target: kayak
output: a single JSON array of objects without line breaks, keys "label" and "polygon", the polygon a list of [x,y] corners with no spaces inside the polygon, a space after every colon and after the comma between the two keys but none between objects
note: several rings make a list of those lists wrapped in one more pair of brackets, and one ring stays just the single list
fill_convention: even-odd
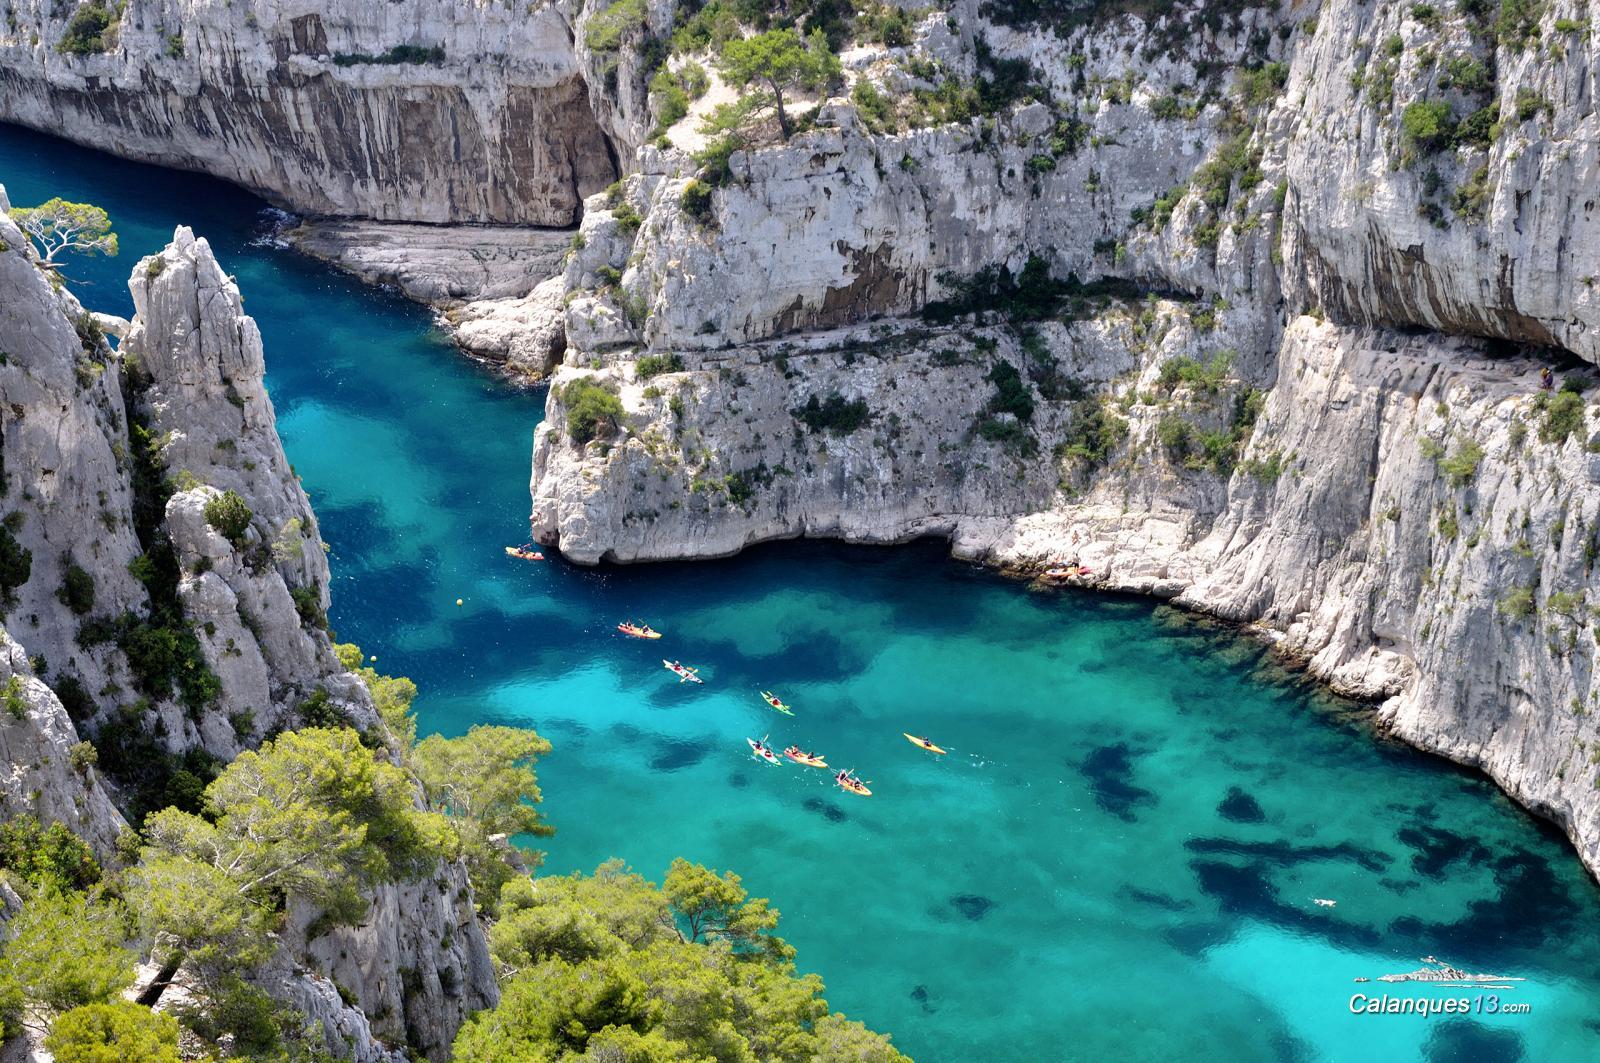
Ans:
[{"label": "kayak", "polygon": [[788,715],[795,715],[792,711],[791,707],[782,702],[778,697],[769,691],[764,691],[760,693],[763,699],[770,707],[779,712]]},{"label": "kayak", "polygon": [[835,778],[836,783],[844,790],[862,796],[871,796],[872,792],[862,781],[856,778],[849,771],[841,771]]},{"label": "kayak", "polygon": [[662,637],[661,633],[653,630],[647,625],[636,625],[631,622],[625,622],[617,624],[617,630],[622,633],[631,637],[646,639],[658,639]]},{"label": "kayak", "polygon": [[925,750],[941,755],[946,754],[946,750],[936,745],[926,738],[912,735],[908,733],[903,733],[904,737],[913,744]]},{"label": "kayak", "polygon": [[702,679],[696,675],[697,669],[686,667],[677,662],[669,661],[664,659],[663,664],[666,669],[679,676],[680,682],[687,681],[697,683],[703,683]]},{"label": "kayak", "polygon": [[752,749],[754,757],[765,761],[770,764],[776,765],[781,763],[776,755],[761,741],[747,738],[747,742]]},{"label": "kayak", "polygon": [[789,746],[784,752],[784,756],[790,760],[803,765],[826,769],[828,766],[825,760],[819,755],[807,753],[794,746]]},{"label": "kayak", "polygon": [[540,561],[544,560],[544,554],[527,548],[506,546],[504,551],[508,556],[529,561]]}]

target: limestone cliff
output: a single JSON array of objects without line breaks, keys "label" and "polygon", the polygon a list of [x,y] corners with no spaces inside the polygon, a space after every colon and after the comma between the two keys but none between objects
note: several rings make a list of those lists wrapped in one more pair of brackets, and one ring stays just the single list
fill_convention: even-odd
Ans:
[{"label": "limestone cliff", "polygon": [[[11,219],[0,187],[0,568],[0,687],[0,811],[68,824],[108,860],[124,822],[117,805],[141,814],[165,801],[176,763],[197,771],[230,758],[271,731],[299,726],[312,700],[361,728],[380,726],[365,684],[339,664],[324,628],[329,570],[317,522],[278,440],[259,331],[206,242],[181,227],[168,247],[136,264],[130,281],[136,312],[131,322],[87,314],[54,274],[41,267]],[[399,1060],[399,1044],[439,1058],[465,1016],[496,1001],[499,993],[463,865],[443,862],[423,878],[382,887],[357,926],[308,929],[309,918],[293,924],[261,982],[322,1027],[329,1049],[359,1060]],[[211,502],[236,495],[235,521],[216,516]],[[122,338],[113,350],[102,329]],[[347,1004],[330,979],[354,997]]]},{"label": "limestone cliff", "polygon": [[[64,5],[45,0],[15,0],[0,27],[0,118],[39,128],[130,157],[226,177],[299,211],[399,221],[571,225],[585,196],[614,179],[615,164],[580,75],[567,18],[555,4],[514,7],[484,0],[461,4],[438,0],[220,3],[209,0],[134,0],[124,5]],[[98,8],[111,24],[102,34],[68,34],[78,7]]]},{"label": "limestone cliff", "polygon": [[1592,43],[1575,8],[1544,7],[1509,28],[1452,8],[1331,0],[1318,10],[1265,6],[1221,17],[1196,4],[1157,19],[1065,13],[1040,26],[1026,5],[957,3],[917,21],[910,45],[850,51],[847,76],[920,101],[929,69],[980,79],[996,57],[1027,60],[1033,89],[990,115],[939,124],[902,105],[897,133],[836,97],[789,143],[734,153],[719,187],[684,200],[696,165],[672,147],[645,147],[616,197],[592,199],[565,275],[564,353],[533,454],[533,531],[582,563],[723,555],[760,540],[805,535],[888,542],[931,533],[949,537],[957,554],[1032,574],[1076,559],[1091,570],[1072,581],[1149,593],[1255,625],[1339,689],[1380,702],[1384,724],[1416,745],[1483,768],[1520,801],[1563,825],[1591,870],[1600,871],[1600,799],[1589,751],[1600,738],[1586,585],[1599,548],[1600,497],[1588,415],[1593,378],[1573,376],[1564,395],[1540,391],[1540,369],[1596,361],[1591,325],[1595,243],[1584,175],[1593,169]]}]

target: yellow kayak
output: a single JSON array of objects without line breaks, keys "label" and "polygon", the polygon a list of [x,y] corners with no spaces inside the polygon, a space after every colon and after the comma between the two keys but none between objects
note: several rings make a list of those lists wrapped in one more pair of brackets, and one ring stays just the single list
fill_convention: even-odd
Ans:
[{"label": "yellow kayak", "polygon": [[848,792],[861,796],[871,796],[872,792],[862,781],[858,779],[849,771],[842,771],[835,776],[835,781],[840,787]]},{"label": "yellow kayak", "polygon": [[825,760],[819,755],[807,753],[801,750],[796,746],[790,746],[784,750],[784,756],[790,760],[803,765],[826,769],[828,766]]},{"label": "yellow kayak", "polygon": [[648,625],[636,625],[631,622],[624,622],[617,625],[617,630],[622,633],[631,637],[646,639],[658,639],[662,637],[660,632],[655,631]]},{"label": "yellow kayak", "polygon": [[904,737],[910,742],[918,747],[936,754],[942,755],[946,754],[946,750],[936,745],[925,737],[916,736],[903,732]]},{"label": "yellow kayak", "polygon": [[540,561],[544,560],[544,554],[527,547],[518,547],[506,546],[505,553],[509,556],[520,559],[532,561]]}]

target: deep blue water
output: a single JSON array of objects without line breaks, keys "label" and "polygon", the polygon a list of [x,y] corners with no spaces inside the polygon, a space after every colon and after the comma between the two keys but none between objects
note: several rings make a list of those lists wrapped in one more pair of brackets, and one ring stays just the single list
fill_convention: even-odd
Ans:
[{"label": "deep blue water", "polygon": [[[948,560],[934,543],[881,551],[791,543],[712,563],[597,570],[509,561],[500,548],[526,535],[528,456],[543,394],[514,391],[452,353],[422,309],[259,241],[261,202],[212,180],[126,163],[0,125],[0,180],[17,206],[58,194],[106,206],[123,241],[121,258],[70,263],[75,290],[90,308],[129,315],[126,273],[181,222],[209,239],[262,328],[281,431],[332,547],[335,628],[418,685],[421,728],[457,733],[478,720],[533,724],[556,745],[540,772],[550,820],[549,870],[589,869],[613,854],[656,877],[674,854],[733,869],[778,906],[805,968],[823,974],[833,1006],[884,1030],[917,1059],[1580,1060],[1600,1058],[1600,895],[1563,841],[1474,775],[1373,738],[1364,710],[1315,695],[1246,641],[1141,601],[1035,593]],[[1423,954],[1528,980],[1498,996],[1531,1012],[1431,1017],[1350,1014],[1350,994],[1477,995],[1352,981],[1415,968]],[[872,780],[871,799],[841,794],[819,770],[755,763],[743,740],[764,735],[814,750]],[[660,645],[621,640],[610,629],[623,617],[642,617],[668,633]],[[663,653],[702,666],[706,686],[678,685],[658,664]],[[905,743],[901,731],[929,734],[950,752],[937,760]],[[769,712],[756,695],[770,687],[796,708],[792,719]]]}]

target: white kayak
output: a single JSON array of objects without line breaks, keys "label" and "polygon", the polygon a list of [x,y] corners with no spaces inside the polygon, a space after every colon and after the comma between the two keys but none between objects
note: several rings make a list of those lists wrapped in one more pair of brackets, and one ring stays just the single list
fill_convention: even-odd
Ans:
[{"label": "white kayak", "polygon": [[702,679],[695,673],[699,670],[684,666],[677,662],[665,660],[662,663],[666,669],[679,676],[680,682],[688,681],[695,683],[703,683]]}]

